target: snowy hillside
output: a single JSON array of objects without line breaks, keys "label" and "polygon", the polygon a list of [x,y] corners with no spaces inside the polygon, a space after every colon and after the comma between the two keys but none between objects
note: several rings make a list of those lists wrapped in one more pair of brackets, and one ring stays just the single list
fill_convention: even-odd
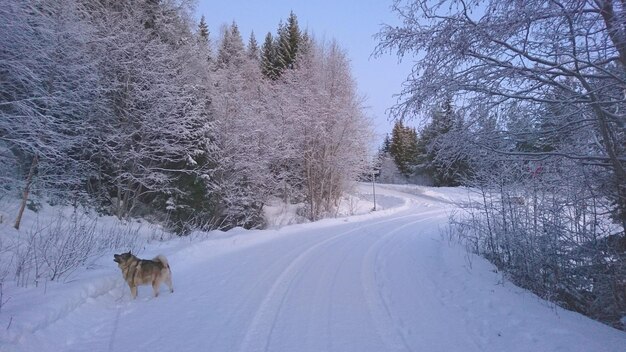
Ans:
[{"label": "snowy hillside", "polygon": [[[141,286],[137,300],[132,300],[111,252],[94,258],[86,269],[80,268],[63,283],[50,283],[28,288],[4,287],[0,317],[0,351],[340,351],[569,351],[626,351],[626,334],[578,314],[560,309],[509,283],[496,273],[492,265],[443,239],[439,231],[456,201],[468,198],[462,189],[439,189],[409,186],[380,186],[376,188],[377,212],[367,212],[372,204],[371,185],[364,184],[359,187],[360,206],[355,200],[349,201],[352,212],[360,215],[287,226],[279,229],[249,231],[237,229],[224,233],[196,234],[187,238],[143,243],[140,258],[151,258],[158,254],[167,255],[172,269],[175,292],[171,295],[163,285],[159,298],[152,298],[150,286]],[[10,235],[7,224],[0,226],[0,237]]]}]

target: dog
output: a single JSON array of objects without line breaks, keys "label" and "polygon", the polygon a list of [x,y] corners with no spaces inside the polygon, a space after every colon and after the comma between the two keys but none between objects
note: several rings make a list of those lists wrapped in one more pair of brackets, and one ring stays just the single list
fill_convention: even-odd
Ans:
[{"label": "dog", "polygon": [[171,293],[173,293],[172,276],[169,264],[165,256],[159,255],[151,260],[140,259],[130,252],[119,254],[114,254],[114,259],[121,271],[124,279],[130,288],[132,298],[135,299],[137,295],[137,286],[151,284],[154,292],[154,297],[158,297],[161,283],[165,282],[169,288]]}]

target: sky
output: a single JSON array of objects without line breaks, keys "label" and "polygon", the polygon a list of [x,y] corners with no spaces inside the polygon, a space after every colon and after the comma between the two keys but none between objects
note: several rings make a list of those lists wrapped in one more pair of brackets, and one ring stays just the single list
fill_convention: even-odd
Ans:
[{"label": "sky", "polygon": [[236,0],[217,1],[199,0],[195,15],[199,19],[203,14],[210,29],[212,40],[218,40],[221,25],[236,22],[246,43],[252,30],[257,40],[261,45],[267,32],[275,34],[281,19],[284,23],[292,10],[296,14],[301,29],[306,29],[319,40],[328,40],[335,39],[346,51],[351,63],[353,76],[357,83],[359,94],[365,97],[366,114],[371,117],[376,137],[376,145],[381,144],[385,134],[391,132],[393,121],[389,120],[386,110],[395,104],[398,99],[393,96],[401,91],[402,84],[410,72],[411,62],[404,61],[399,63],[397,57],[391,54],[376,58],[372,57],[377,41],[373,36],[380,30],[382,24],[400,25],[399,19],[390,9],[393,0],[363,0],[357,1],[327,0],[305,1],[269,0],[268,1]]}]

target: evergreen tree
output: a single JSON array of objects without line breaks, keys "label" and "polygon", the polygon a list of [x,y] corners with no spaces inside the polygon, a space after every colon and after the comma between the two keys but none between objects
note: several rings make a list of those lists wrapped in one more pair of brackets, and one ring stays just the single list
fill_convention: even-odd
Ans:
[{"label": "evergreen tree", "polygon": [[198,28],[198,34],[201,39],[207,44],[209,43],[209,30],[205,20],[205,16],[203,15],[202,14]]},{"label": "evergreen tree", "polygon": [[456,186],[460,184],[461,178],[469,172],[467,164],[462,158],[452,157],[446,154],[446,146],[442,143],[450,139],[443,138],[455,130],[461,128],[461,120],[454,110],[451,101],[448,99],[441,104],[438,108],[433,111],[430,123],[421,131],[419,140],[417,146],[417,162],[422,173],[428,174],[432,177],[435,186]]},{"label": "evergreen tree", "polygon": [[144,28],[153,30],[156,26],[158,15],[159,9],[160,11],[159,4],[160,0],[145,0],[143,6],[145,10],[146,14],[144,21]]},{"label": "evergreen tree", "polygon": [[287,21],[287,26],[279,26],[278,47],[278,67],[281,72],[286,69],[294,69],[297,57],[300,43],[302,40],[302,36],[296,16],[292,11]]},{"label": "evergreen tree", "polygon": [[230,27],[225,27],[223,30],[223,35],[220,47],[218,52],[217,63],[219,68],[223,68],[231,66],[241,67],[245,59],[245,50],[242,38],[237,25],[234,21]]},{"label": "evergreen tree", "polygon": [[414,128],[404,126],[401,121],[397,121],[393,127],[391,141],[389,145],[389,152],[401,173],[405,176],[410,176],[413,172],[413,170],[417,161],[417,134]]},{"label": "evergreen tree", "polygon": [[275,38],[268,32],[261,50],[261,65],[262,73],[267,77],[274,80],[281,76],[285,70],[295,68],[301,47],[310,46],[310,39],[306,33],[303,35],[299,27],[296,15],[292,11],[285,26],[281,20],[278,27],[277,34]]},{"label": "evergreen tree", "polygon": [[244,48],[237,26],[233,25],[223,31],[224,38],[220,47],[220,58],[213,78],[215,83],[211,103],[216,118],[217,142],[220,146],[217,152],[220,163],[221,171],[215,174],[213,179],[219,184],[219,205],[223,210],[219,216],[225,227],[242,226],[248,228],[263,226],[262,210],[266,195],[265,189],[272,183],[268,178],[272,175],[267,171],[264,156],[268,154],[265,148],[267,138],[265,133],[268,124],[264,123],[264,87],[266,83],[260,71],[258,56],[258,47],[252,33],[248,48]]},{"label": "evergreen tree", "polygon": [[198,37],[198,41],[200,49],[202,55],[206,56],[207,61],[211,61],[211,50],[210,33],[207,25],[205,19],[204,14],[200,20],[197,33]]},{"label": "evergreen tree", "polygon": [[259,59],[259,48],[253,31],[252,31],[248,42],[247,51],[247,55],[250,60],[258,61]]},{"label": "evergreen tree", "polygon": [[276,66],[277,57],[276,48],[272,34],[268,32],[265,38],[265,40],[261,49],[261,71],[265,77],[275,80],[279,77],[279,72]]},{"label": "evergreen tree", "polygon": [[384,139],[383,144],[381,148],[381,152],[384,153],[389,153],[390,151],[391,144],[391,140],[389,136],[389,134],[386,134]]},{"label": "evergreen tree", "polygon": [[384,140],[382,144],[378,149],[373,165],[374,174],[376,178],[380,178],[379,177],[381,173],[381,169],[386,159],[390,158],[389,147],[390,149],[391,141],[389,134],[386,134]]}]

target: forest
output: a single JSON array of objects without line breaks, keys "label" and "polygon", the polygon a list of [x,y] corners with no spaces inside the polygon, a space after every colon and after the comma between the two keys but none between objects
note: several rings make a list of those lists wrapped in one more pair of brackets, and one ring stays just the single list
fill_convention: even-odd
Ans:
[{"label": "forest", "polygon": [[182,235],[194,229],[262,228],[262,209],[271,200],[300,205],[299,214],[313,221],[329,214],[344,191],[368,165],[368,150],[372,135],[344,50],[334,41],[317,41],[312,34],[300,29],[295,13],[279,23],[276,33],[267,33],[261,45],[252,32],[246,44],[235,22],[223,26],[219,34],[210,34],[203,16],[198,22],[193,15],[193,3],[185,0],[73,0],[27,1],[0,0],[0,131],[0,200],[19,197],[22,205],[13,225],[18,229],[25,207],[35,210],[43,203],[80,206],[104,215],[116,215],[119,219],[142,218],[162,224]]}]

